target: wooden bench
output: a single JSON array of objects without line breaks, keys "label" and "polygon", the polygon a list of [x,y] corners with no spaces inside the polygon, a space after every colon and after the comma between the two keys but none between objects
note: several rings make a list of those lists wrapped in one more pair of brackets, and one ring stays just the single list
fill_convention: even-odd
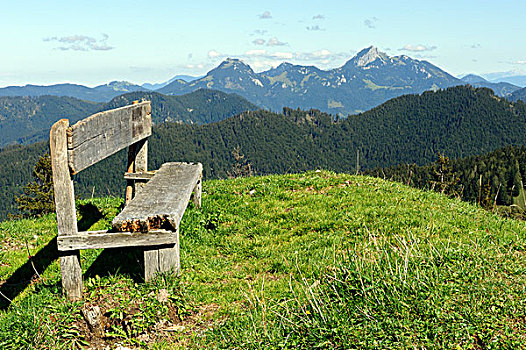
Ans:
[{"label": "wooden bench", "polygon": [[[158,171],[147,171],[147,139],[151,134],[151,103],[147,101],[128,106],[95,114],[70,126],[68,119],[62,119],[53,125],[50,132],[50,143],[58,232],[57,242],[60,259],[63,289],[71,300],[82,299],[82,277],[79,250],[88,249],[127,247],[144,247],[144,263],[145,281],[149,281],[156,273],[169,271],[180,272],[179,245],[179,224],[193,192],[193,201],[196,206],[201,205],[201,189],[202,167],[201,163],[164,163]],[[127,182],[125,208],[112,222],[113,230],[80,232],[77,227],[73,175],[104,159],[128,146],[128,163],[124,176]]]}]

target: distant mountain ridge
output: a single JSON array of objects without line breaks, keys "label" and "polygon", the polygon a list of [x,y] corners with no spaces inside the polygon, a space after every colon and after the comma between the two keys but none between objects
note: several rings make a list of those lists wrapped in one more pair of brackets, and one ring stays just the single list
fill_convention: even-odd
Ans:
[{"label": "distant mountain ridge", "polygon": [[0,88],[0,96],[28,96],[33,97],[50,95],[48,96],[68,96],[83,100],[97,102],[106,102],[119,95],[130,92],[139,91],[148,91],[145,88],[128,82],[120,81],[114,81],[110,83],[101,85],[91,88],[81,85],[65,83],[46,86],[33,85],[17,86],[12,86]]},{"label": "distant mountain ridge", "polygon": [[496,83],[490,82],[484,78],[480,76],[472,74],[467,74],[469,75],[464,76],[461,80],[475,87],[484,87],[492,89],[496,95],[503,97],[509,96],[515,91],[520,89],[520,87],[506,82],[500,82]]},{"label": "distant mountain ridge", "polygon": [[329,70],[322,70],[313,66],[303,66],[284,63],[275,68],[259,73],[254,72],[252,68],[238,59],[227,59],[217,67],[208,72],[206,76],[188,83],[180,80],[171,83],[157,91],[166,94],[178,95],[201,88],[211,88],[227,92],[234,92],[263,107],[278,111],[285,106],[296,108],[316,108],[329,113],[342,115],[353,114],[370,109],[392,98],[405,94],[411,94],[464,84],[464,82],[426,61],[415,60],[405,55],[391,57],[372,46],[361,51],[341,67]]},{"label": "distant mountain ridge", "polygon": [[190,82],[197,79],[201,78],[201,76],[195,77],[196,76],[184,75],[177,75],[167,81],[160,83],[153,83],[155,84],[149,83],[145,83],[141,85],[143,88],[154,91],[159,89],[163,87],[176,80],[182,80],[186,82]]}]

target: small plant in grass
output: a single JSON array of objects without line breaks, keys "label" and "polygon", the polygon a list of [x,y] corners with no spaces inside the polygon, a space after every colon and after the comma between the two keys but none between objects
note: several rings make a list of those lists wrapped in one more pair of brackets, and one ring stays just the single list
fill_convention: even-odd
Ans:
[{"label": "small plant in grass", "polygon": [[136,284],[131,279],[115,278],[117,277],[103,279],[96,276],[87,280],[86,284],[88,298],[86,300],[86,305],[96,305],[101,308],[104,320],[104,337],[111,339],[116,339],[131,344],[144,345],[141,336],[147,334],[164,325],[180,321],[191,312],[192,308],[184,296],[177,278],[168,274],[159,276],[156,280],[148,284]]}]

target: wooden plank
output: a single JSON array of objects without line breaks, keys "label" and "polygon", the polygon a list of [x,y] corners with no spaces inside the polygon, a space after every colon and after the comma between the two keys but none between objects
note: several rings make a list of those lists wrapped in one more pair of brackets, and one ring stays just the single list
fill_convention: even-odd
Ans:
[{"label": "wooden plank", "polygon": [[144,232],[154,229],[164,228],[176,231],[189,201],[193,190],[200,179],[202,174],[202,165],[199,163],[194,164],[188,163],[164,163],[147,184],[113,221],[112,224],[115,230],[119,231]]},{"label": "wooden plank", "polygon": [[[57,221],[58,237],[65,237],[77,234],[77,228],[74,190],[68,166],[67,141],[67,130],[70,122],[66,119],[61,119],[52,126],[50,133],[50,148],[53,178],[55,203],[56,207]],[[60,259],[63,289],[70,300],[78,300],[82,298],[82,273],[80,263],[79,251],[72,251],[67,254],[61,254]]]},{"label": "wooden plank", "polygon": [[144,251],[144,263],[145,281],[147,282],[154,278],[157,273],[173,272],[179,275],[180,271],[179,239],[179,231],[177,231],[173,234],[177,236],[177,243],[167,246],[153,247]]},{"label": "wooden plank", "polygon": [[139,246],[153,246],[167,244],[175,244],[178,240],[178,235],[171,231],[163,230],[154,230],[147,233],[115,232],[108,232],[107,229],[102,231],[96,231],[80,232],[76,235],[62,236],[57,237],[58,251],[66,251],[82,249],[118,248],[122,247]]},{"label": "wooden plank", "polygon": [[144,251],[144,270],[145,268],[144,274],[145,282],[151,281],[159,271],[159,249],[155,248],[156,249],[148,249]]},{"label": "wooden plank", "polygon": [[199,179],[198,183],[195,186],[193,192],[193,196],[192,200],[194,204],[197,208],[200,208],[201,206],[202,186],[202,179]]},{"label": "wooden plank", "polygon": [[128,180],[129,179],[137,181],[147,181],[151,179],[154,175],[156,171],[145,171],[147,172],[143,172],[127,173],[129,172],[124,173],[124,179]]},{"label": "wooden plank", "polygon": [[180,264],[179,247],[178,243],[171,247],[163,248],[159,249],[159,272],[173,272],[177,274],[181,273],[180,272]]},{"label": "wooden plank", "polygon": [[141,103],[98,113],[78,122],[68,130],[69,165],[73,175],[122,149],[151,135],[151,108],[149,100]]}]

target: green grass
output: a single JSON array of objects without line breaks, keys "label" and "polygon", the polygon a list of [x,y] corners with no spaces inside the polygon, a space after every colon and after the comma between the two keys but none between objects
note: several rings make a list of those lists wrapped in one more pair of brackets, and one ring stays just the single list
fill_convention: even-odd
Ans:
[{"label": "green grass", "polygon": [[[469,204],[383,180],[322,171],[291,175],[243,178],[225,181],[209,181],[204,184],[203,209],[188,208],[181,226],[181,277],[161,276],[149,285],[140,281],[136,251],[83,251],[81,256],[85,283],[85,299],[77,303],[67,302],[61,295],[59,267],[51,252],[42,248],[57,234],[54,215],[35,220],[0,222],[0,283],[13,280],[12,276],[25,267],[30,280],[24,288],[13,286],[18,295],[11,306],[0,313],[0,348],[77,348],[121,343],[129,346],[156,349],[189,348],[234,348],[245,349],[334,348],[481,349],[520,348],[525,342],[526,223],[498,217]],[[121,200],[108,198],[81,202],[84,214],[81,223],[94,230],[106,227],[121,204]],[[106,325],[104,337],[95,337],[88,329],[80,312],[87,306],[100,306]],[[28,247],[34,261],[35,269],[28,262]],[[0,290],[13,293],[5,284]],[[158,297],[163,293],[169,296],[166,300]]]}]

